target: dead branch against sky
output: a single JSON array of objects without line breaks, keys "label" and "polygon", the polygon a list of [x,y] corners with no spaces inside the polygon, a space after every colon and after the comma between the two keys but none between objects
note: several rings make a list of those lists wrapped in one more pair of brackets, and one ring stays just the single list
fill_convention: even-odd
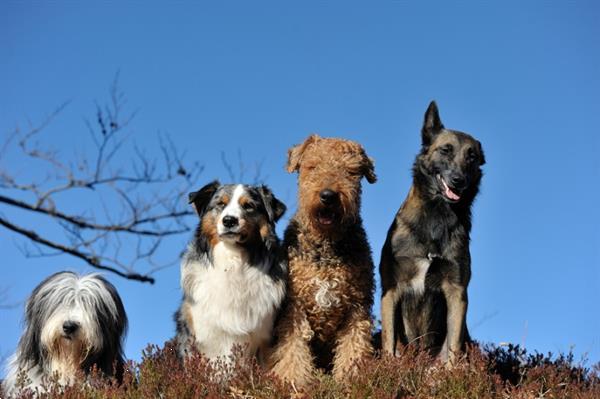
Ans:
[{"label": "dead branch against sky", "polygon": [[[96,104],[95,119],[84,122],[95,150],[76,160],[65,160],[56,149],[42,140],[42,134],[69,104],[65,102],[38,125],[31,124],[27,129],[15,128],[0,146],[0,206],[0,225],[26,240],[22,250],[27,257],[69,255],[95,268],[111,272],[128,279],[153,283],[152,273],[173,263],[176,259],[161,263],[157,258],[158,249],[166,238],[191,231],[186,219],[192,213],[184,200],[202,171],[200,163],[184,164],[185,153],[178,151],[167,136],[158,136],[160,156],[155,160],[135,144],[131,151],[126,145],[132,141],[129,125],[136,113],[126,113],[126,98],[118,88],[118,74],[110,88],[108,105],[102,106]],[[34,226],[23,224],[14,217],[15,212],[5,213],[8,209],[25,211],[46,218],[61,230],[62,235],[49,234]],[[22,177],[20,171],[25,164],[41,165],[46,175]],[[65,205],[65,196],[75,202],[85,197],[83,209]],[[18,164],[6,162],[7,154],[21,157]],[[139,267],[142,262],[150,266],[142,272]]]}]

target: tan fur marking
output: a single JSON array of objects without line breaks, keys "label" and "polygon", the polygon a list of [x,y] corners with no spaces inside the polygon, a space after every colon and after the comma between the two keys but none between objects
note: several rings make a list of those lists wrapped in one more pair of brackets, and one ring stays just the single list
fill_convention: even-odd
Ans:
[{"label": "tan fur marking", "polygon": [[219,241],[219,238],[217,230],[217,222],[212,215],[205,215],[201,222],[201,227],[203,232],[208,239],[210,244],[212,247],[216,246]]},{"label": "tan fur marking", "polygon": [[239,205],[243,207],[251,201],[251,199],[249,197],[245,196],[240,196],[239,200],[238,201]]},{"label": "tan fur marking", "polygon": [[260,227],[259,229],[260,235],[263,240],[269,237],[270,233],[270,228],[266,219],[264,218],[260,221],[259,225]]}]

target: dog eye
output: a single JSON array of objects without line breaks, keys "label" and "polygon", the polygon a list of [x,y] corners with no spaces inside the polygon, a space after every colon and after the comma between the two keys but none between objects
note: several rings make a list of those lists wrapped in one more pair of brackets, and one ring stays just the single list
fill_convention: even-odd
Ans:
[{"label": "dog eye", "polygon": [[443,155],[447,155],[451,154],[453,150],[453,146],[451,145],[446,145],[448,146],[441,147],[439,148],[439,152]]},{"label": "dog eye", "polygon": [[225,203],[223,201],[219,201],[216,205],[217,208],[223,208],[225,207]]},{"label": "dog eye", "polygon": [[245,203],[242,207],[243,207],[243,209],[247,211],[251,211],[255,210],[255,206],[253,204],[249,203]]},{"label": "dog eye", "polygon": [[477,157],[473,151],[471,150],[467,153],[466,157],[466,161],[469,163],[470,163],[474,162],[477,158]]}]

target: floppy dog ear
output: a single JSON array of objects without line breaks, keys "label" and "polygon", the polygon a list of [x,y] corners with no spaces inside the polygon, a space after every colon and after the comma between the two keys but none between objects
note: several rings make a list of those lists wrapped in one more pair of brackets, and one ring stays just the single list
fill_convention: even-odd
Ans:
[{"label": "floppy dog ear", "polygon": [[368,182],[372,184],[376,182],[377,181],[377,177],[374,170],[374,162],[372,158],[368,157],[364,151],[363,152],[363,160],[362,171],[363,175],[367,180]]},{"label": "floppy dog ear", "polygon": [[424,117],[424,121],[422,129],[422,145],[426,147],[430,145],[434,138],[440,131],[444,129],[444,126],[441,121],[437,105],[435,101],[431,101],[426,112]]},{"label": "floppy dog ear", "polygon": [[[27,301],[25,314],[26,326],[24,333],[19,340],[18,349],[25,358],[24,360],[33,364],[39,364],[43,359],[43,350],[41,344],[41,332],[43,328],[43,321],[41,318],[44,311],[36,306],[34,297],[36,296],[40,289],[41,283],[33,292]],[[27,363],[21,362],[18,367],[26,367]]]},{"label": "floppy dog ear", "polygon": [[192,204],[197,214],[201,217],[205,210],[205,209],[209,202],[212,197],[220,185],[219,181],[215,180],[201,188],[199,191],[189,193],[188,198],[188,203]]},{"label": "floppy dog ear", "polygon": [[[119,338],[120,339],[127,330],[128,326],[128,321],[124,306],[115,286],[102,276],[100,275],[96,276],[96,277],[103,285],[105,289],[109,294],[116,308],[117,314],[111,314],[111,312],[102,312],[109,316],[106,321],[108,322],[104,329],[114,331]],[[120,340],[115,342],[111,342],[113,348],[120,347]],[[110,334],[111,338],[116,334]]]},{"label": "floppy dog ear", "polygon": [[478,146],[480,155],[480,166],[485,164],[486,162],[484,153],[482,147],[481,143],[479,141],[477,142]]},{"label": "floppy dog ear", "polygon": [[264,185],[261,185],[258,190],[261,196],[264,205],[268,215],[269,219],[272,223],[276,223],[281,217],[285,212],[287,208],[286,208],[285,204],[276,198],[268,187]]},{"label": "floppy dog ear", "polygon": [[297,145],[293,147],[288,150],[288,159],[286,168],[289,173],[291,173],[299,170],[300,165],[303,153],[310,144],[320,139],[320,135],[312,134],[302,143]]}]

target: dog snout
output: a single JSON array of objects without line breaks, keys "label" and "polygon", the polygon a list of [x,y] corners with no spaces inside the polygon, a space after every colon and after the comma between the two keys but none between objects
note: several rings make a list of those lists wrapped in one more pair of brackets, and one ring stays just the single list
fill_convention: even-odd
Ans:
[{"label": "dog snout", "polygon": [[227,215],[229,216],[224,216],[222,220],[223,225],[227,228],[232,228],[238,225],[238,218],[233,216]]},{"label": "dog snout", "polygon": [[79,323],[72,321],[66,321],[65,323],[64,321],[62,328],[63,328],[63,332],[67,335],[71,335],[75,333],[79,328]]},{"label": "dog snout", "polygon": [[461,190],[465,188],[466,184],[466,180],[464,176],[460,175],[453,175],[450,180],[451,186],[456,189],[460,189]]},{"label": "dog snout", "polygon": [[319,194],[321,203],[325,205],[330,205],[335,202],[335,201],[338,197],[338,193],[330,189],[324,189],[326,190],[322,190]]}]

